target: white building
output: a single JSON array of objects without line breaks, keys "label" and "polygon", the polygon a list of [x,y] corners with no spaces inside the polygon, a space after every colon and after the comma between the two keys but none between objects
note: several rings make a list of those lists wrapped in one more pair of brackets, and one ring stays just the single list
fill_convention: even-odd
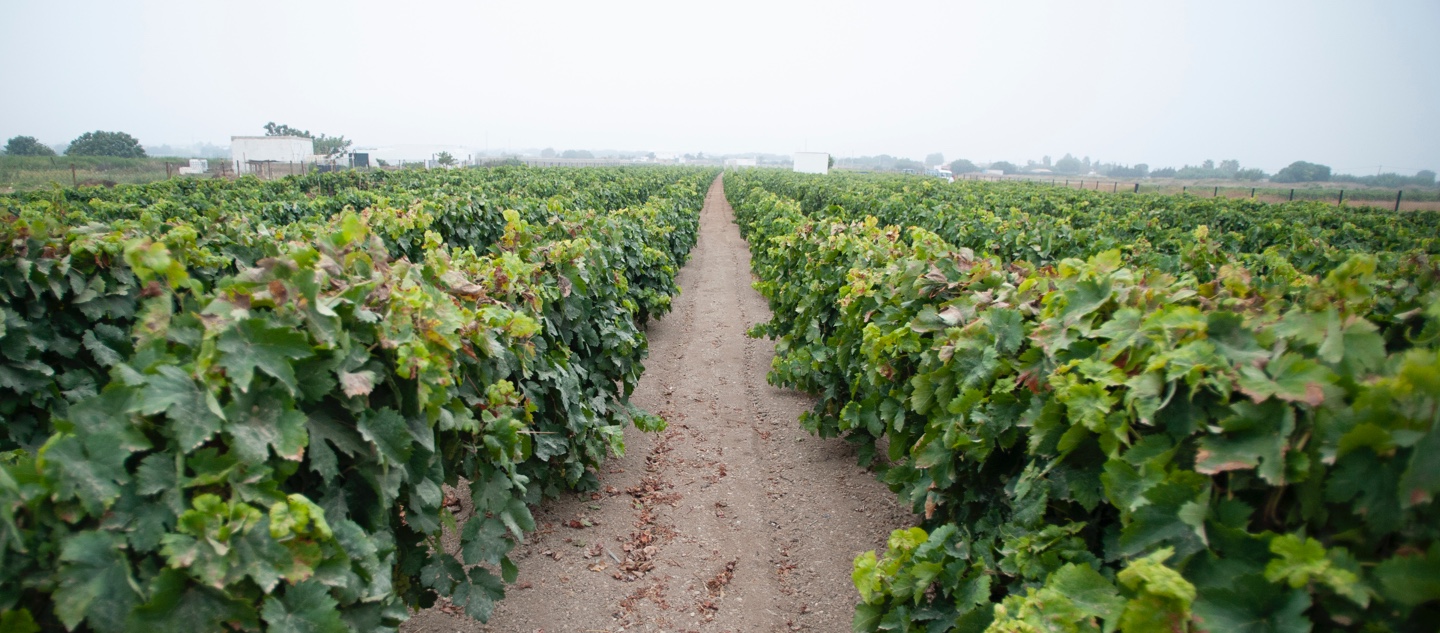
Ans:
[{"label": "white building", "polygon": [[793,171],[799,173],[828,174],[829,164],[829,154],[824,152],[795,152],[793,160]]},{"label": "white building", "polygon": [[202,175],[208,172],[209,168],[207,159],[189,159],[189,160],[188,166],[183,166],[178,168],[178,173],[182,175]]},{"label": "white building", "polygon": [[727,158],[724,162],[725,167],[757,167],[757,158]]},{"label": "white building", "polygon": [[231,136],[231,162],[237,174],[255,173],[261,169],[260,165],[267,163],[293,164],[302,165],[315,163],[314,142],[311,138],[295,136]]}]

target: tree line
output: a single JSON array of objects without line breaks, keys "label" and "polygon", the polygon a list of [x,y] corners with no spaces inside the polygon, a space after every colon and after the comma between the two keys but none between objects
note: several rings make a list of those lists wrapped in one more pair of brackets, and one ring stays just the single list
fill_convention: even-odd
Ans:
[{"label": "tree line", "polygon": [[[146,152],[135,137],[123,132],[96,131],[86,132],[70,142],[64,151],[65,156],[101,156],[131,158],[146,158]],[[52,148],[41,143],[33,136],[14,136],[7,141],[3,153],[12,156],[56,156],[57,152]]]},{"label": "tree line", "polygon": [[[1436,186],[1436,171],[1421,170],[1411,177],[1391,172],[1365,176],[1333,173],[1330,166],[1304,161],[1296,161],[1272,175],[1258,168],[1244,167],[1235,159],[1216,161],[1208,159],[1197,165],[1185,165],[1180,168],[1169,167],[1154,169],[1144,162],[1135,165],[1106,163],[1086,157],[1077,158],[1068,153],[1054,162],[1048,155],[1038,162],[1030,160],[1023,167],[1008,161],[997,161],[982,165],[963,158],[949,163],[948,168],[954,174],[976,173],[985,170],[997,170],[1007,174],[1051,174],[1067,176],[1095,175],[1113,178],[1171,178],[1187,180],[1221,180],[1256,181],[1267,180],[1278,183],[1347,182],[1376,187]],[[944,161],[940,154],[931,154],[926,161],[927,166],[938,165]],[[896,164],[906,159],[895,159]]]},{"label": "tree line", "polygon": [[[97,131],[83,133],[68,144],[62,154],[69,156],[98,156],[128,158],[143,158],[148,155],[136,137],[124,132]],[[334,156],[346,152],[354,143],[342,136],[333,136],[313,133],[286,125],[269,122],[264,125],[265,136],[295,136],[313,139],[314,153],[323,155]],[[19,135],[8,139],[1,154],[12,156],[58,156],[55,149],[42,143],[32,136]]]}]

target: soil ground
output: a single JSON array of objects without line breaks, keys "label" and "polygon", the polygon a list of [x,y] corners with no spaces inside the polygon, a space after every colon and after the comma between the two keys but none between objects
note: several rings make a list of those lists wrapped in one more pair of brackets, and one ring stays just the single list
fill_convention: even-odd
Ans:
[{"label": "soil ground", "polygon": [[678,278],[682,289],[672,313],[649,327],[650,360],[632,401],[668,420],[668,430],[656,435],[626,429],[626,456],[609,460],[600,473],[601,490],[545,503],[535,511],[539,529],[512,553],[521,572],[488,624],[480,624],[444,602],[418,614],[402,628],[408,633],[495,632],[548,633],[846,631],[858,596],[850,581],[852,561],[861,552],[882,547],[891,530],[914,524],[914,518],[870,472],[856,466],[855,450],[842,440],[811,437],[795,420],[814,402],[803,394],[771,387],[764,381],[773,353],[771,342],[746,338],[747,328],[770,317],[766,302],[751,286],[750,257],[717,178],[704,203],[698,244]]}]

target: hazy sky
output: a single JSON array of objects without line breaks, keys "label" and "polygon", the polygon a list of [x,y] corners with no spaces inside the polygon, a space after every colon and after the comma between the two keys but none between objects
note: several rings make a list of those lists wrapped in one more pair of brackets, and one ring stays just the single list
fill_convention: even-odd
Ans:
[{"label": "hazy sky", "polygon": [[844,156],[885,153],[919,159],[931,151],[980,161],[1087,155],[1108,162],[1171,166],[1231,158],[1272,172],[1294,160],[1311,160],[1351,173],[1440,169],[1440,1],[1113,1],[785,2],[780,0],[535,2],[507,1],[180,2],[0,0],[0,139],[24,133],[57,144],[94,129],[129,131],[145,144],[228,143],[231,135],[261,134],[267,120],[351,138],[361,145],[449,143],[486,147],[606,148],[710,153],[824,151]]}]

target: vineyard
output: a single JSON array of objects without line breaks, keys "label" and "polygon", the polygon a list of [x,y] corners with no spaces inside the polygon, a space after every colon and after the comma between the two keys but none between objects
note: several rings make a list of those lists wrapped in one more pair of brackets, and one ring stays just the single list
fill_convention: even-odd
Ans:
[{"label": "vineyard", "polygon": [[1431,630],[1440,619],[1440,517],[1434,502],[1440,478],[1440,213],[1397,215],[1381,210],[1169,196],[1116,196],[1022,183],[942,183],[911,178],[801,175],[751,170],[726,174],[726,192],[752,250],[757,286],[776,316],[750,333],[777,340],[770,381],[818,395],[817,405],[800,420],[810,431],[853,441],[894,492],[924,518],[922,526],[892,532],[886,549],[857,557],[852,578],[862,600],[854,619],[855,631],[1186,631]]},{"label": "vineyard", "polygon": [[[661,428],[664,421],[628,403],[648,349],[642,325],[670,309],[676,274],[696,239],[699,206],[715,172],[691,169],[492,170],[324,174],[276,181],[177,180],[140,186],[39,191],[0,197],[5,252],[0,257],[0,415],[0,630],[187,631],[251,630],[296,631],[394,630],[411,609],[446,598],[477,619],[485,620],[517,572],[507,553],[535,525],[528,506],[566,490],[594,487],[596,466],[608,454],[623,453],[622,427]],[[478,516],[459,528],[445,492],[464,480]],[[446,531],[460,533],[459,556],[438,545]]]},{"label": "vineyard", "polygon": [[[819,177],[756,169],[726,173],[700,168],[496,169],[324,173],[276,180],[177,180],[104,188],[34,190],[0,197],[0,631],[438,631],[495,619],[512,631],[626,628],[769,630],[829,630],[852,614],[854,631],[1429,631],[1440,618],[1440,541],[1440,213],[1186,196],[1112,194],[1021,182],[987,183],[837,174]],[[642,383],[652,340],[669,346]],[[650,432],[626,458],[626,428]]]}]

